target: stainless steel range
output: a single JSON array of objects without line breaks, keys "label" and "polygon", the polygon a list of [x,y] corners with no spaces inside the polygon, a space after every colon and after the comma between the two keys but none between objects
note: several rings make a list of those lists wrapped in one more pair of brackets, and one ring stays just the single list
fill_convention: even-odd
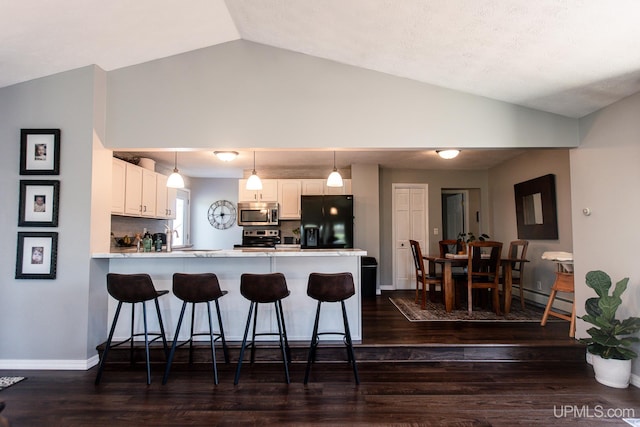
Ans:
[{"label": "stainless steel range", "polygon": [[280,230],[254,229],[243,229],[242,245],[233,245],[237,248],[275,248],[276,244],[280,244]]}]

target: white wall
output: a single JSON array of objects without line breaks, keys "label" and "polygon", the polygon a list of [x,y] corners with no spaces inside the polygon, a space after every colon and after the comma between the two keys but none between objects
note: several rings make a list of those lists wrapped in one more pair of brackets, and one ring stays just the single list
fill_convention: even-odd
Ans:
[{"label": "white wall", "polygon": [[577,120],[463,93],[280,49],[240,40],[109,72],[107,143],[110,148],[171,148],[184,147],[206,149],[217,148],[296,147],[363,147],[367,148],[440,147],[573,147],[577,145]]},{"label": "white wall", "polygon": [[[614,282],[629,276],[629,284],[617,317],[640,316],[640,263],[638,257],[638,213],[640,209],[640,103],[640,94],[636,94],[580,120],[580,148],[571,151],[572,212],[575,266],[577,309],[578,316],[585,314],[584,301],[596,294],[583,283],[586,272],[593,270],[602,270],[608,273]],[[578,319],[576,337],[585,337],[588,324]],[[633,372],[636,377],[636,384],[640,384],[640,362],[637,358],[633,363]],[[589,217],[582,214],[582,208],[590,208],[592,213]],[[635,344],[635,351],[640,353],[640,346]]]},{"label": "white wall", "polygon": [[[79,69],[0,89],[0,139],[4,153],[0,158],[0,180],[3,184],[0,193],[0,223],[4,224],[5,238],[0,241],[0,367],[31,367],[86,368],[88,359],[95,354],[96,336],[103,336],[104,322],[99,327],[94,321],[94,315],[101,316],[99,305],[103,302],[106,311],[106,297],[94,298],[92,278],[101,270],[101,265],[90,260],[90,247],[93,237],[91,223],[93,213],[97,222],[101,223],[100,202],[92,196],[92,170],[100,160],[92,158],[94,146],[104,136],[104,116],[95,118],[101,109],[94,104],[104,102],[104,92],[97,92],[96,87],[103,87],[101,71],[93,66]],[[14,280],[17,231],[47,231],[59,233],[57,265],[57,278],[53,280]],[[55,228],[41,228],[17,227],[19,183],[21,179],[60,179],[59,226]],[[61,128],[60,176],[19,176],[20,128]]]},{"label": "white wall", "polygon": [[191,178],[190,182],[191,196],[191,228],[192,236],[191,240],[194,248],[203,249],[232,249],[234,244],[241,244],[242,236],[242,227],[237,226],[237,220],[231,228],[224,230],[220,230],[212,227],[208,219],[208,210],[211,204],[218,200],[228,200],[237,206],[238,196],[238,179],[213,179]]}]

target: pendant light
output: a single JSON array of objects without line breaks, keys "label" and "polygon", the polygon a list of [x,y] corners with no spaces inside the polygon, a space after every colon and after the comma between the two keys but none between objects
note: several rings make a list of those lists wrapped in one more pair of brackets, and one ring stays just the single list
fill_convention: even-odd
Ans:
[{"label": "pendant light", "polygon": [[179,173],[179,171],[177,167],[177,152],[175,152],[175,163],[173,172],[168,178],[166,186],[170,188],[184,188],[184,182],[183,178]]},{"label": "pendant light", "polygon": [[336,167],[336,163],[335,159],[336,153],[334,150],[334,155],[333,170],[329,176],[328,176],[326,184],[329,187],[343,187],[343,180],[341,176]]},{"label": "pendant light", "polygon": [[249,190],[262,190],[262,183],[260,179],[257,174],[255,167],[255,150],[254,153],[254,160],[252,174],[249,178],[246,183],[246,189]]}]

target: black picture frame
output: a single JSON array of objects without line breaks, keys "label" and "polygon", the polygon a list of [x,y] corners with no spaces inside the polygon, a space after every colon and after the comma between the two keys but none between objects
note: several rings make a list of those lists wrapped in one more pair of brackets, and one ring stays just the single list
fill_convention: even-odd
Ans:
[{"label": "black picture frame", "polygon": [[58,234],[57,232],[18,232],[16,270],[15,279],[47,279],[51,280],[56,278]]},{"label": "black picture frame", "polygon": [[20,180],[19,213],[18,226],[27,227],[58,227],[59,203],[60,181],[56,180]]},{"label": "black picture frame", "polygon": [[20,168],[20,175],[59,175],[60,171],[60,152],[61,134],[60,129],[21,129]]},{"label": "black picture frame", "polygon": [[518,239],[544,240],[558,240],[558,233],[556,199],[555,180],[555,175],[550,174],[516,184],[514,186]]}]

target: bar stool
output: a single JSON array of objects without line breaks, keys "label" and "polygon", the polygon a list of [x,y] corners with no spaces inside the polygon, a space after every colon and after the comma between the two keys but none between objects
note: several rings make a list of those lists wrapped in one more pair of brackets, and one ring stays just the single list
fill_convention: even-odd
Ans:
[{"label": "bar stool", "polygon": [[[256,336],[261,336],[278,335],[279,339],[279,345],[281,350],[284,367],[286,383],[290,383],[288,364],[290,360],[290,350],[288,341],[286,331],[281,300],[289,296],[290,292],[287,287],[285,276],[281,273],[255,274],[246,273],[241,275],[240,291],[243,296],[251,302],[248,314],[246,326],[235,376],[234,385],[238,384],[245,351],[246,347],[251,346],[251,364],[255,361]],[[256,328],[258,309],[259,303],[273,303],[275,308],[276,319],[278,327],[278,333],[256,333]],[[247,344],[247,339],[252,317],[253,312],[253,326],[251,343]]]},{"label": "bar stool", "polygon": [[[307,295],[318,301],[314,325],[308,357],[305,373],[304,384],[307,384],[312,363],[314,363],[320,335],[342,335],[346,346],[348,361],[352,366],[356,384],[360,383],[356,364],[346,310],[344,301],[355,294],[355,290],[352,273],[337,273],[331,274],[315,273],[311,273],[308,280]],[[324,302],[341,302],[341,307],[344,326],[344,332],[318,332],[321,304]]]},{"label": "bar stool", "polygon": [[[145,347],[147,378],[147,384],[151,383],[149,344],[158,339],[162,338],[165,356],[168,352],[167,343],[158,301],[158,297],[167,294],[168,290],[156,291],[151,278],[148,274],[125,274],[107,273],[107,291],[118,303],[104,352],[99,367],[95,381],[96,386],[100,383],[103,370],[110,348],[118,346],[127,342],[131,342],[130,353],[130,360],[133,365],[134,337],[144,335],[145,339]],[[131,333],[130,338],[112,345],[112,339],[121,309],[123,303],[131,303]],[[160,333],[148,333],[147,322],[146,302],[154,300],[160,329]],[[135,313],[135,303],[142,303],[144,324],[144,333],[134,333]],[[148,335],[157,336],[150,341]]]},{"label": "bar stool", "polygon": [[541,326],[545,326],[550,315],[570,322],[569,337],[573,338],[575,335],[576,314],[575,299],[575,294],[572,303],[572,311],[569,315],[553,310],[553,303],[558,292],[574,293],[574,276],[572,272],[566,272],[556,271],[556,281],[552,287],[548,302],[541,321]]},{"label": "bar stool", "polygon": [[[218,385],[218,377],[215,350],[215,341],[222,340],[225,363],[229,363],[228,350],[224,334],[223,326],[219,304],[219,298],[229,293],[220,289],[218,278],[214,273],[192,274],[174,273],[173,278],[173,292],[175,296],[183,301],[182,307],[163,379],[163,384],[166,384],[174,357],[176,348],[189,343],[189,364],[193,364],[193,336],[209,335],[214,377],[214,383]],[[206,303],[207,307],[209,332],[202,332],[194,333],[195,308],[197,303]],[[190,336],[188,340],[178,345],[178,338],[187,303],[191,303],[191,319]],[[215,303],[220,333],[214,333],[211,312],[211,301]]]}]

